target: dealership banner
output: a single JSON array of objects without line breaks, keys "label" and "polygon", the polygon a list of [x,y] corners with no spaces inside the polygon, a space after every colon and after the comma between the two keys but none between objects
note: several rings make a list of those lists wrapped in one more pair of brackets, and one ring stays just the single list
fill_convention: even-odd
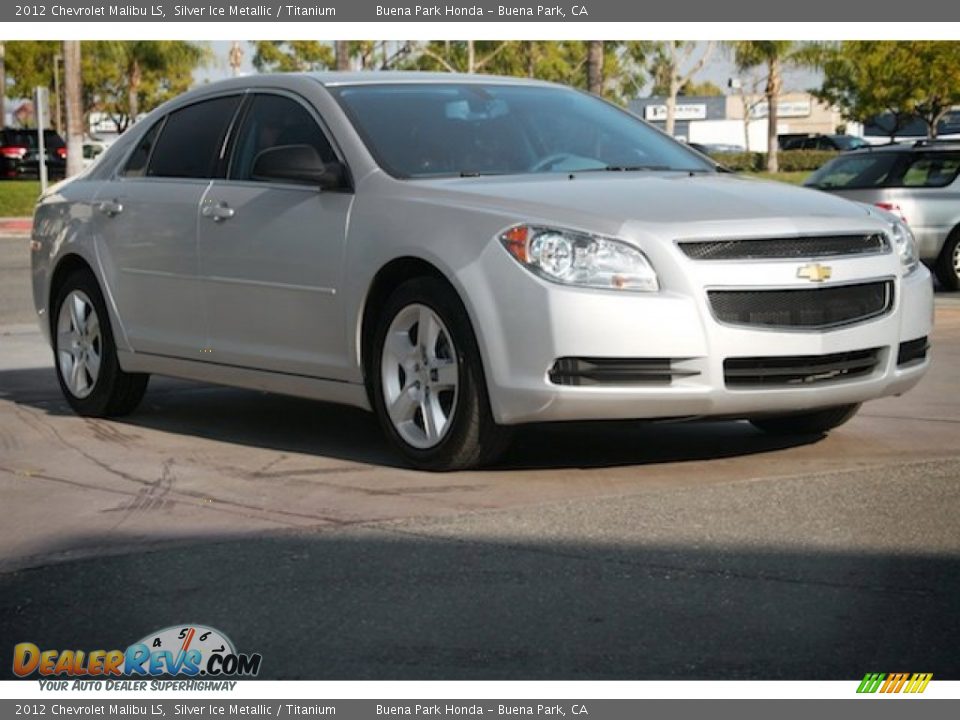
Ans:
[{"label": "dealership banner", "polygon": [[[832,22],[863,21],[864,10],[861,4],[850,2],[839,3],[828,0],[808,0],[802,3],[780,3],[773,5],[765,0],[726,0],[721,3],[704,0],[690,0],[684,3],[642,3],[631,0],[586,0],[534,3],[523,0],[460,0],[434,3],[397,0],[340,0],[237,2],[226,0],[153,0],[138,2],[112,2],[100,0],[57,0],[50,2],[24,3],[3,3],[0,7],[0,22],[268,22],[562,22],[755,22],[759,17],[767,21],[805,22],[821,20]],[[916,0],[908,5],[892,0],[876,0],[870,5],[869,16],[890,22],[935,17],[941,22],[957,21],[960,17],[960,3],[944,3],[939,0]]]},{"label": "dealership banner", "polygon": [[513,720],[524,717],[539,720],[636,720],[640,718],[692,717],[703,718],[736,718],[740,720],[767,720],[773,716],[781,720],[807,720],[811,717],[835,717],[847,720],[898,720],[908,715],[913,720],[933,720],[953,716],[956,706],[946,700],[915,701],[907,711],[897,702],[873,702],[853,700],[810,700],[800,701],[772,700],[586,700],[582,701],[514,700],[292,700],[126,699],[108,700],[86,699],[59,699],[48,701],[0,701],[0,718],[35,716],[122,718],[132,720],[152,720],[175,717],[220,718],[335,718],[339,720],[370,720],[404,718],[415,720],[449,720],[480,717]]}]

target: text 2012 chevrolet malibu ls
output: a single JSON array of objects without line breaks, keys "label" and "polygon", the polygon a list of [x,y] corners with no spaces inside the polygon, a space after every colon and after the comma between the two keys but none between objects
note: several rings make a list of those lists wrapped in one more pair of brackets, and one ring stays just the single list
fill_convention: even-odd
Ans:
[{"label": "text 2012 chevrolet malibu ls", "polygon": [[37,204],[32,241],[34,304],[53,345],[59,381],[70,405],[82,415],[117,416],[135,409],[153,373],[269,390],[373,409],[392,443],[416,466],[433,469],[465,468],[490,461],[503,449],[510,427],[535,421],[712,417],[742,418],[769,432],[820,433],[847,421],[865,400],[904,393],[927,371],[933,290],[909,229],[892,215],[822,193],[733,176],[617,107],[574,90],[541,82],[480,76],[330,73],[255,76],[204,86],[157,109],[122,136],[86,174],[53,188]]}]

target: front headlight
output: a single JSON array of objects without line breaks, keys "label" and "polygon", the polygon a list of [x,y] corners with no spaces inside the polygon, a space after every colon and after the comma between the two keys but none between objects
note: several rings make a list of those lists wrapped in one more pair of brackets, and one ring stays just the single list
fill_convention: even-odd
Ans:
[{"label": "front headlight", "polygon": [[654,292],[660,289],[656,273],[643,253],[629,244],[616,240],[568,230],[536,226],[519,225],[509,229],[500,235],[500,241],[510,254],[527,269],[548,280],[564,284],[609,289]]},{"label": "front headlight", "polygon": [[919,260],[917,245],[916,240],[911,230],[904,222],[899,219],[894,219],[891,223],[890,237],[898,253],[901,262],[905,270],[904,274],[909,274],[918,266]]}]

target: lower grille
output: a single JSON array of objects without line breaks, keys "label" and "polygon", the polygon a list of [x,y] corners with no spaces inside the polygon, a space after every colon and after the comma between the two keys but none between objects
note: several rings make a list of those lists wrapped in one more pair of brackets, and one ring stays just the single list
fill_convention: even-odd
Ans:
[{"label": "lower grille", "polygon": [[708,297],[713,312],[718,321],[728,324],[776,329],[826,329],[855,323],[882,316],[892,310],[894,299],[893,280],[861,284],[814,288],[775,290],[708,290]]},{"label": "lower grille", "polygon": [[754,387],[810,385],[846,380],[871,375],[880,361],[881,347],[863,350],[823,355],[727,358],[724,362],[725,383],[729,387]]},{"label": "lower grille", "polygon": [[572,386],[599,385],[661,385],[670,384],[674,378],[692,376],[700,373],[695,370],[681,369],[674,367],[674,363],[685,359],[655,358],[584,358],[566,357],[557,360],[549,372],[549,379],[553,384]]},{"label": "lower grille", "polygon": [[917,339],[901,343],[899,347],[897,365],[901,366],[925,360],[930,346],[927,337]]}]

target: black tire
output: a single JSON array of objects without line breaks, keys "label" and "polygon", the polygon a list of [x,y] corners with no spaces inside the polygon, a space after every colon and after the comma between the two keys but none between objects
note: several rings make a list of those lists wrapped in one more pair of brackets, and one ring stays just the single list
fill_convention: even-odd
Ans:
[{"label": "black tire", "polygon": [[955,228],[948,237],[935,264],[934,270],[941,285],[948,291],[957,291],[960,287],[960,275],[957,266],[960,262],[956,257],[960,243],[960,228]]},{"label": "black tire", "polygon": [[[139,405],[145,393],[149,379],[149,374],[125,373],[119,366],[113,334],[104,300],[96,279],[89,270],[80,269],[70,274],[55,292],[50,316],[51,334],[58,382],[66,400],[77,414],[88,417],[117,417],[129,414]],[[61,309],[68,296],[78,289],[90,299],[96,312],[100,330],[100,367],[91,391],[84,397],[79,397],[73,393],[65,381],[58,344],[58,321]]]},{"label": "black tire", "polygon": [[781,415],[750,418],[749,422],[759,429],[769,434],[780,435],[808,435],[823,434],[845,423],[854,417],[860,407],[860,403],[833,407],[814,411]]},{"label": "black tire", "polygon": [[[371,356],[367,365],[367,381],[373,408],[384,431],[391,443],[410,464],[420,469],[435,471],[449,471],[473,468],[494,462],[508,447],[510,436],[509,428],[496,424],[491,412],[484,374],[476,339],[466,311],[456,292],[442,280],[431,277],[420,277],[405,282],[391,294],[377,320],[371,347]],[[456,349],[458,387],[450,418],[449,428],[437,445],[426,449],[417,448],[406,441],[395,428],[386,407],[381,365],[387,333],[394,319],[409,305],[423,305],[432,310],[446,326]]]}]

